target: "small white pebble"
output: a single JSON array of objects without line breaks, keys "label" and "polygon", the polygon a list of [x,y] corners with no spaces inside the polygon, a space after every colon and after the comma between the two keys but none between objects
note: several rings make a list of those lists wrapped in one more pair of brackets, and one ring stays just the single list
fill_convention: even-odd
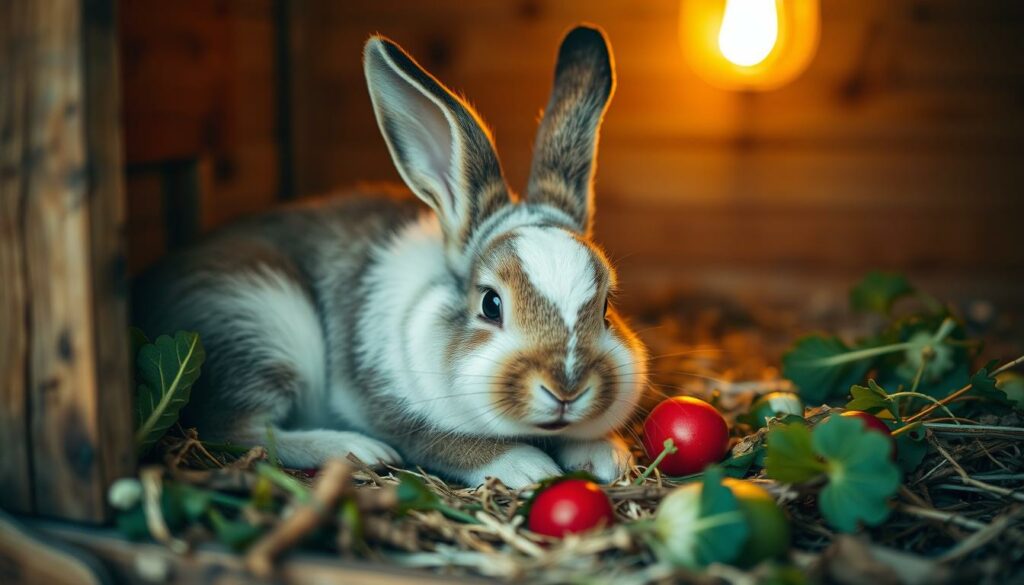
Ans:
[{"label": "small white pebble", "polygon": [[144,581],[155,583],[163,583],[168,581],[171,576],[171,566],[169,560],[160,554],[149,554],[143,553],[135,557],[135,570],[138,576]]},{"label": "small white pebble", "polygon": [[140,482],[135,478],[120,478],[111,485],[108,491],[108,502],[115,510],[126,511],[137,505],[141,499],[143,490]]}]

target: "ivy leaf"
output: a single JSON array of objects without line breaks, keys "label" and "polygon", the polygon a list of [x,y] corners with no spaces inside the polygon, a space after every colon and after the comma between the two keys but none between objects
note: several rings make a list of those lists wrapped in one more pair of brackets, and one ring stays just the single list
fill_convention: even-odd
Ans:
[{"label": "ivy leaf", "polygon": [[817,426],[812,434],[813,450],[825,459],[827,469],[828,483],[818,497],[819,508],[825,518],[833,527],[842,532],[854,532],[861,521],[869,525],[876,525],[887,519],[890,509],[887,501],[899,488],[901,475],[899,470],[889,457],[890,449],[888,438],[879,433],[866,429],[860,421],[847,417],[832,416]]},{"label": "ivy leaf", "polygon": [[814,452],[811,432],[802,421],[793,423],[776,425],[771,428],[767,437],[767,453],[765,463],[766,472],[768,477],[787,483],[800,483],[810,480],[826,470],[825,465]]},{"label": "ivy leaf", "polygon": [[407,472],[402,472],[399,476],[400,482],[397,489],[398,502],[397,513],[403,514],[411,510],[430,510],[435,508],[439,502],[439,498],[419,477]]},{"label": "ivy leaf", "polygon": [[135,439],[139,453],[144,454],[162,437],[169,427],[177,421],[180,410],[188,403],[191,388],[198,377],[205,355],[198,334],[181,331],[172,338],[166,335],[158,337],[154,343],[143,345],[139,351],[136,360],[139,382],[136,404],[137,428]]},{"label": "ivy leaf", "polygon": [[873,379],[869,379],[867,387],[856,385],[851,387],[851,393],[852,399],[847,403],[845,408],[849,410],[858,410],[872,413],[876,413],[885,410],[891,413],[895,419],[899,420],[899,410],[897,402],[891,399],[886,391],[877,384]]},{"label": "ivy leaf", "polygon": [[662,501],[654,521],[654,534],[658,539],[651,544],[662,559],[677,566],[697,568],[718,562],[727,563],[737,557],[749,534],[750,528],[732,491],[722,483],[723,473],[716,465],[705,470],[702,483],[693,483],[677,488]]},{"label": "ivy leaf", "polygon": [[783,375],[794,383],[798,388],[802,397],[809,403],[822,403],[832,397],[844,395],[852,385],[861,381],[871,366],[873,360],[869,358],[836,364],[831,363],[831,360],[850,352],[850,348],[837,337],[811,335],[798,340],[795,344],[782,358]]},{"label": "ivy leaf", "polygon": [[849,296],[850,305],[853,310],[863,312],[874,312],[887,315],[893,303],[900,298],[913,293],[914,289],[901,274],[874,271],[869,273],[856,285],[851,290]]},{"label": "ivy leaf", "polygon": [[991,363],[981,369],[971,377],[970,381],[973,394],[980,397],[985,400],[995,402],[1002,406],[1013,406],[1007,395],[1003,390],[998,387],[997,380],[990,375],[989,371],[995,364]]}]

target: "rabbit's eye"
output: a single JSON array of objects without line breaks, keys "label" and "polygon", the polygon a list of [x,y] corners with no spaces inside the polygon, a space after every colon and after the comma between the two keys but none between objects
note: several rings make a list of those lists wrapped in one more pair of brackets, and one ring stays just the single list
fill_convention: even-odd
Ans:
[{"label": "rabbit's eye", "polygon": [[500,297],[495,290],[487,288],[483,292],[481,306],[481,313],[482,317],[490,321],[500,324],[502,320],[502,302]]},{"label": "rabbit's eye", "polygon": [[607,296],[604,302],[603,315],[604,321],[606,328],[610,326],[610,323],[608,317],[609,302]]}]

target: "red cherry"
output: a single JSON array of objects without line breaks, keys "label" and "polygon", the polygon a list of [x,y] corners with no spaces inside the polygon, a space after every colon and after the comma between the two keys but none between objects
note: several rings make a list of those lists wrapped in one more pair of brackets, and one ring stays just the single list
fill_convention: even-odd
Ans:
[{"label": "red cherry", "polygon": [[892,447],[890,455],[894,460],[896,457],[896,444],[891,435],[891,431],[885,423],[877,417],[867,412],[861,411],[849,410],[842,412],[840,416],[857,418],[863,421],[867,429],[878,432],[885,435],[889,440]]},{"label": "red cherry", "polygon": [[539,534],[560,538],[570,533],[578,533],[602,526],[608,526],[614,523],[614,513],[610,500],[597,484],[583,479],[567,479],[556,483],[546,488],[535,497],[530,508],[527,525],[530,530]]},{"label": "red cherry", "polygon": [[677,449],[676,453],[666,456],[658,467],[662,473],[673,476],[689,475],[702,471],[705,467],[722,459],[728,450],[729,430],[726,421],[716,409],[706,402],[692,397],[673,397],[658,404],[650,413],[644,423],[643,445],[649,459],[653,461],[663,450],[665,440],[671,437]]}]

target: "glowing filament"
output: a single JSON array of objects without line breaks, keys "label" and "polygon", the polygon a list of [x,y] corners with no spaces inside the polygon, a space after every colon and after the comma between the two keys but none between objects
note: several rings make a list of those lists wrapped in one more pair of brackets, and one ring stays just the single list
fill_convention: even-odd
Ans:
[{"label": "glowing filament", "polygon": [[718,41],[719,48],[726,59],[738,66],[750,67],[762,62],[772,51],[778,39],[778,16],[775,0],[726,0]]}]

